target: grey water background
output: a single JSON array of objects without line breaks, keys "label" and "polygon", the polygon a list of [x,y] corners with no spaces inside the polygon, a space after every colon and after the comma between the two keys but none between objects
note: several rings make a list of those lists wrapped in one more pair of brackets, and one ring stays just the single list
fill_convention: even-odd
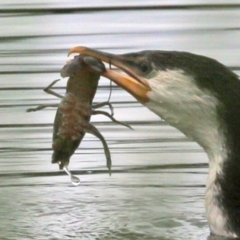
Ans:
[{"label": "grey water background", "polygon": [[[72,186],[67,175],[59,170],[57,165],[51,164],[52,126],[56,109],[50,108],[38,112],[26,113],[26,109],[41,104],[57,103],[61,101],[41,90],[59,77],[59,71],[66,61],[68,50],[74,46],[81,45],[115,53],[120,53],[151,49],[188,51],[215,58],[239,74],[240,70],[240,2],[227,0],[217,1],[211,0],[153,1],[128,0],[103,1],[31,0],[0,0],[0,169],[0,239],[8,240],[43,239],[97,239],[101,240],[124,239],[128,240],[145,239],[208,239],[209,233],[204,207],[204,193],[208,170],[208,161],[206,155],[200,147],[136,102],[129,94],[114,85],[111,99],[117,119],[131,124],[133,131],[113,123],[103,116],[93,116],[91,121],[104,135],[111,151],[113,164],[113,173],[110,177],[105,166],[105,158],[101,142],[93,136],[87,134],[71,160],[69,169],[81,178],[81,185],[77,187]],[[94,102],[107,101],[109,94],[109,80],[102,78]],[[63,94],[67,79],[63,79],[56,86],[56,91]]]}]

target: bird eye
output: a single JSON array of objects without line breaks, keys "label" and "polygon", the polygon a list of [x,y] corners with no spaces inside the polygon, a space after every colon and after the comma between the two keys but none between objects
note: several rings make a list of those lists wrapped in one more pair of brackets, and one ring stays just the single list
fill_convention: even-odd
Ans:
[{"label": "bird eye", "polygon": [[140,66],[141,70],[143,73],[147,73],[150,69],[150,67],[148,63],[146,62],[142,62]]}]

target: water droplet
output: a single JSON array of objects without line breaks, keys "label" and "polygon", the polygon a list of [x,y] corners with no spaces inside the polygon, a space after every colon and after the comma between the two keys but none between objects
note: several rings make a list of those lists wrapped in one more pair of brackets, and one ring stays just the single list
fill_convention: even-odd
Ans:
[{"label": "water droplet", "polygon": [[71,173],[65,165],[64,168],[63,168],[66,173],[70,176],[70,179],[71,181],[74,186],[78,186],[80,183],[80,179],[77,177],[71,174]]}]

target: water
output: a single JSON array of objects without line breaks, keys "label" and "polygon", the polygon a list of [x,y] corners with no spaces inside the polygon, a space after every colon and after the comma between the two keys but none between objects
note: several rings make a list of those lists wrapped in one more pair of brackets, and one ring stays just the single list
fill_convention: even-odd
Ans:
[{"label": "water", "polygon": [[[0,154],[0,227],[1,239],[84,239],[125,239],[133,240],[140,239],[208,239],[209,231],[205,216],[204,203],[204,194],[208,168],[206,155],[199,146],[166,124],[121,89],[114,87],[111,100],[117,119],[128,123],[133,127],[133,131],[112,123],[103,116],[93,116],[92,121],[105,137],[112,153],[113,175],[109,177],[105,164],[105,158],[101,142],[92,135],[86,135],[80,147],[72,159],[69,167],[73,174],[81,178],[81,185],[73,187],[66,173],[58,170],[58,166],[51,164],[52,125],[56,109],[51,108],[36,112],[26,113],[27,108],[47,103],[57,104],[60,100],[45,93],[41,90],[59,77],[59,71],[66,61],[68,50],[74,46],[81,45],[115,53],[120,53],[148,49],[153,49],[189,51],[215,58],[239,73],[240,40],[239,25],[239,1],[222,1],[223,6],[205,4],[219,4],[219,1],[173,1],[167,5],[164,1],[149,1],[145,3],[138,1],[128,1],[128,7],[120,1],[101,1],[101,7],[98,1],[50,1],[12,1],[2,0],[0,4],[0,54],[0,93]],[[109,93],[109,80],[101,79],[95,102],[107,101]],[[56,86],[56,91],[63,94],[66,80],[61,80]]]}]

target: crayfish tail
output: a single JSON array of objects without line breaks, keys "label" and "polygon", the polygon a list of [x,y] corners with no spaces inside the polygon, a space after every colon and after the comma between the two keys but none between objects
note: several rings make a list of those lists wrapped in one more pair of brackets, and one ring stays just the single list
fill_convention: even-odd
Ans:
[{"label": "crayfish tail", "polygon": [[69,157],[65,156],[60,156],[59,154],[53,153],[52,157],[52,161],[51,161],[54,165],[55,163],[59,164],[59,170],[63,170],[65,166],[66,167],[67,167],[69,163]]}]

